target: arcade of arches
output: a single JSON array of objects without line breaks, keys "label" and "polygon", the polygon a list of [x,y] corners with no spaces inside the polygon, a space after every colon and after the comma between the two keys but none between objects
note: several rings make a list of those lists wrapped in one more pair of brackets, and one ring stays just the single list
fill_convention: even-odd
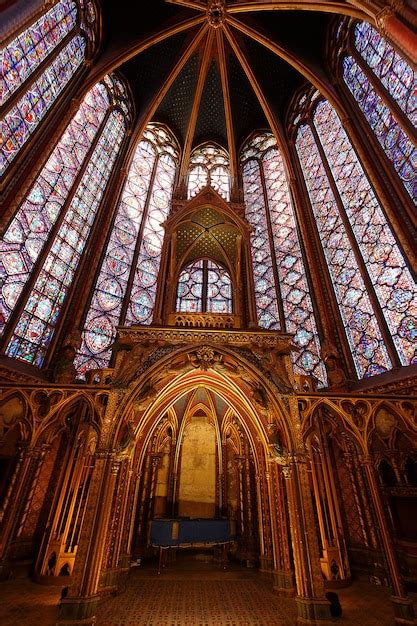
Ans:
[{"label": "arcade of arches", "polygon": [[[227,519],[234,534],[226,549],[229,566],[265,581],[275,596],[292,605],[297,624],[322,624],[334,618],[327,594],[362,582],[361,606],[367,609],[366,586],[381,585],[391,596],[383,618],[399,624],[417,624],[412,595],[417,586],[417,361],[415,75],[417,15],[411,1],[321,1],[164,0],[117,4],[108,0],[5,0],[2,21],[2,109],[0,251],[0,593],[19,578],[30,577],[34,595],[40,584],[65,590],[56,624],[98,624],[106,596],[128,590],[140,563],[154,572],[157,551],[149,539],[153,519]],[[214,550],[213,568],[219,567],[219,551]]]}]

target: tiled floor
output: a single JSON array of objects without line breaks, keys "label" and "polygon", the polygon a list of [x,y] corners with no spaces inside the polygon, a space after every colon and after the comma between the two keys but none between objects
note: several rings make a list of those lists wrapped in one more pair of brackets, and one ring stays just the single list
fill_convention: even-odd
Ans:
[{"label": "tiled floor", "polygon": [[[125,590],[119,596],[104,598],[97,616],[97,626],[294,626],[296,622],[295,600],[278,597],[273,591],[269,581],[252,570],[236,568],[223,572],[211,564],[198,563],[170,565],[159,577],[153,567],[138,568],[130,574]],[[10,581],[0,585],[0,626],[54,626],[57,615],[57,604],[60,593],[59,589],[40,586],[22,579]],[[342,626],[392,626],[392,615],[388,589],[357,582],[352,587],[340,590],[339,594],[343,609],[343,617],[337,622]]]}]

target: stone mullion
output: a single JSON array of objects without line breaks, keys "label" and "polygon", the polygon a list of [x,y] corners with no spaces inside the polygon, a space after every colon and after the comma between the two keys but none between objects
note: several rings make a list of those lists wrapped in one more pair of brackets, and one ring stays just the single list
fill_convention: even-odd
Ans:
[{"label": "stone mullion", "polygon": [[392,542],[390,529],[388,525],[384,508],[384,503],[381,497],[378,481],[372,459],[366,455],[361,461],[369,488],[375,514],[377,529],[379,532],[389,572],[393,594],[392,599],[394,614],[394,620],[395,624],[415,624],[415,616],[412,601],[406,592],[393,542]]},{"label": "stone mullion", "polygon": [[76,193],[96,147],[101,137],[107,122],[113,109],[109,108],[95,135],[95,136],[85,156],[81,167],[73,183],[56,221],[50,231],[43,247],[34,265],[27,281],[18,299],[14,309],[7,323],[1,342],[2,349],[5,350],[14,332],[15,328],[26,305],[29,296],[43,267],[47,257],[50,251],[61,226],[66,216],[72,201]]},{"label": "stone mullion", "polygon": [[[89,243],[86,249],[85,259],[95,253],[94,249],[103,251],[93,266],[95,271],[91,273],[91,261],[94,263],[94,259],[90,259],[89,270],[87,278],[83,283],[76,297],[71,305],[72,313],[67,315],[68,318],[65,323],[66,328],[72,328],[81,327],[81,322],[85,318],[92,299],[95,284],[105,257],[104,255],[112,232],[122,189],[127,177],[127,168],[123,167],[127,143],[125,143],[120,152],[113,167],[113,171],[115,175],[114,179],[109,181],[102,201],[98,218],[94,223]],[[108,211],[109,207],[113,207],[113,211]],[[119,163],[122,165],[117,173]],[[81,269],[78,274],[83,274]],[[110,213],[111,220],[108,218]]]},{"label": "stone mullion", "polygon": [[[176,242],[177,236],[176,232],[169,232],[166,230],[164,235],[162,247],[161,251],[160,268],[158,277],[153,319],[155,323],[160,324],[167,321],[170,312],[175,310],[176,306],[174,294],[176,285],[175,284],[174,275],[176,263],[175,257],[176,249]],[[165,282],[162,281],[162,277],[165,277]],[[172,211],[172,204],[171,206],[170,215]]]},{"label": "stone mullion", "polygon": [[[336,202],[341,220],[343,224],[353,252],[368,295],[386,348],[392,363],[392,367],[399,367],[401,364],[386,321],[384,316],[372,282],[351,225],[349,220],[342,200],[339,193],[336,182],[333,175],[314,123],[311,123],[310,126],[328,181]],[[350,133],[348,132],[348,138]]]},{"label": "stone mullion", "polygon": [[310,294],[313,300],[317,300],[317,308],[319,315],[315,316],[320,339],[328,340],[331,344],[335,343],[340,348],[343,355],[343,362],[347,365],[349,378],[357,378],[354,362],[349,348],[339,307],[336,298],[322,244],[318,232],[317,227],[308,192],[305,185],[304,176],[294,143],[292,142],[291,154],[293,161],[294,178],[290,180],[290,186],[295,198],[294,206],[299,227],[302,235],[301,239],[305,250],[313,288]]},{"label": "stone mullion", "polygon": [[136,272],[136,268],[142,243],[143,233],[148,214],[149,206],[159,161],[159,156],[157,153],[153,166],[146,197],[145,204],[143,210],[142,218],[137,237],[128,280],[123,303],[120,315],[120,325],[124,325],[127,312],[130,301],[131,292]]},{"label": "stone mullion", "polygon": [[264,202],[269,242],[269,250],[271,255],[273,276],[274,276],[275,288],[279,314],[281,330],[285,332],[286,328],[284,311],[279,279],[278,264],[276,256],[274,241],[274,236],[271,219],[269,202],[262,160],[256,159],[259,169]]}]

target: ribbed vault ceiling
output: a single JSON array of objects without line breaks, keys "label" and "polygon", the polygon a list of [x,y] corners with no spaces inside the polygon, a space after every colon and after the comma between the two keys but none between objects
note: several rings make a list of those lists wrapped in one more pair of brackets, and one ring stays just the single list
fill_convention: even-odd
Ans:
[{"label": "ribbed vault ceiling", "polygon": [[284,3],[272,11],[269,2],[252,2],[208,0],[146,0],[136,3],[126,3],[125,9],[112,0],[103,0],[104,45],[101,64],[109,68],[119,67],[129,83],[134,96],[139,127],[146,120],[160,121],[170,126],[180,141],[183,151],[183,169],[193,147],[207,140],[217,141],[230,151],[232,169],[236,165],[238,150],[243,140],[255,129],[269,127],[274,131],[283,127],[288,106],[294,94],[309,78],[333,88],[325,73],[324,48],[329,28],[339,3],[331,3],[334,12],[319,11],[320,5],[312,2]]}]

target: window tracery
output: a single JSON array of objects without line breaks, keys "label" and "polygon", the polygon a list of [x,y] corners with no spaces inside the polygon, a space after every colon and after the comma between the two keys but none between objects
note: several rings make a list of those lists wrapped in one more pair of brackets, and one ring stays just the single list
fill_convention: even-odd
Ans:
[{"label": "window tracery", "polygon": [[125,90],[121,82],[108,76],[89,91],[61,137],[0,241],[0,266],[2,289],[0,300],[3,327],[9,321],[13,323],[13,311],[21,310],[6,350],[7,355],[41,366],[79,263],[124,136],[128,120]]},{"label": "window tracery", "polygon": [[93,292],[83,329],[81,347],[75,361],[78,372],[83,376],[87,370],[106,367],[110,361],[112,345],[118,324],[150,323],[152,318],[163,237],[163,223],[168,216],[178,161],[178,148],[172,135],[164,128],[155,124],[149,124],[136,148],[117,210],[114,223]]},{"label": "window tracery", "polygon": [[318,231],[356,369],[359,377],[375,375],[392,368],[392,361],[387,350],[387,338],[381,330],[380,325],[382,318],[387,325],[401,364],[406,365],[415,361],[413,335],[416,324],[416,290],[412,277],[378,200],[336,112],[328,102],[318,98],[310,115],[307,109],[297,115],[302,120],[296,133],[296,145]]},{"label": "window tracery", "polygon": [[368,22],[359,22],[353,27],[351,37],[342,58],[342,75],[346,84],[388,158],[392,164],[406,190],[413,200],[417,200],[417,181],[416,172],[417,150],[412,134],[417,122],[417,103],[415,95],[417,88],[417,78],[413,69]]},{"label": "window tracery", "polygon": [[86,58],[88,45],[94,40],[94,30],[91,26],[96,18],[93,2],[76,2],[72,0],[60,0],[54,6],[5,46],[1,52],[2,79],[0,85],[0,104],[5,107],[3,116],[0,121],[2,138],[0,168],[1,176],[50,109],[58,96],[66,87]]},{"label": "window tracery", "polygon": [[228,202],[230,199],[230,169],[229,158],[225,150],[214,144],[204,144],[198,147],[191,153],[189,165],[188,184],[188,198],[191,198],[198,194],[205,186],[210,185]]},{"label": "window tracery", "polygon": [[297,229],[296,221],[292,205],[282,157],[276,146],[275,140],[271,133],[264,133],[255,137],[245,145],[242,153],[244,193],[247,219],[254,229],[251,239],[256,301],[259,324],[265,328],[280,329],[279,304],[281,300],[287,332],[294,333],[294,341],[301,351],[294,356],[294,365],[297,373],[314,374],[323,384],[326,379],[324,367],[320,359],[320,344]]},{"label": "window tracery", "polygon": [[211,260],[201,259],[189,264],[181,271],[178,283],[176,308],[177,312],[197,313],[201,312],[218,313],[223,314],[232,313],[232,285],[230,276],[226,269],[219,264]]}]

